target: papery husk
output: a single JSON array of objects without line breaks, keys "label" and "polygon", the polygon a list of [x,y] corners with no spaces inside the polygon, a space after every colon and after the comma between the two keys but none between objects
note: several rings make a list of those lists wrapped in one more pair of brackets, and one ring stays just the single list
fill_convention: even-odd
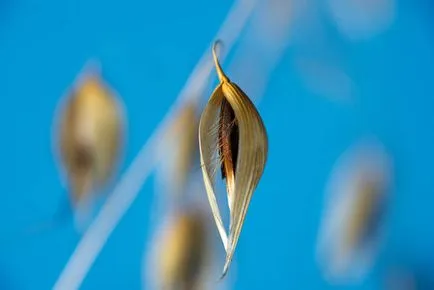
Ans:
[{"label": "papery husk", "polygon": [[386,219],[390,195],[392,172],[392,162],[381,143],[374,139],[368,138],[350,150],[342,154],[334,168],[326,188],[327,197],[319,232],[316,253],[318,261],[325,277],[331,283],[355,283],[361,281],[372,267],[379,249],[384,238],[386,227]]},{"label": "papery husk", "polygon": [[358,186],[359,193],[358,193],[354,203],[352,215],[348,217],[348,223],[344,235],[344,240],[342,248],[343,252],[349,253],[373,233],[372,232],[375,228],[375,220],[381,217],[382,212],[384,211],[383,207],[384,203],[384,196],[383,192],[385,189],[381,187],[381,182],[375,182],[372,180],[360,180]]},{"label": "papery husk", "polygon": [[204,283],[204,275],[209,257],[210,253],[209,242],[207,235],[206,224],[204,217],[197,212],[183,212],[175,215],[168,227],[164,229],[163,235],[158,240],[154,262],[156,278],[157,288],[167,290],[202,290]]},{"label": "papery husk", "polygon": [[[67,97],[66,103],[60,112],[60,122],[58,138],[61,162],[66,172],[68,184],[73,204],[76,204],[87,195],[102,188],[112,176],[120,156],[124,141],[124,121],[122,107],[113,93],[95,72],[84,77],[75,87]],[[82,161],[80,166],[80,157]]]},{"label": "papery husk", "polygon": [[[225,75],[218,61],[214,46],[213,55],[220,83],[213,92],[202,114],[199,126],[199,144],[204,182],[214,218],[226,251],[226,260],[223,271],[222,278],[226,275],[233,256],[252,195],[258,184],[264,170],[267,157],[268,143],[266,131],[262,120],[254,105],[245,93]],[[239,132],[239,140],[237,164],[235,174],[235,181],[232,192],[228,192],[228,201],[230,213],[229,239],[224,227],[214,191],[214,178],[215,172],[220,164],[216,164],[213,161],[219,145],[213,129],[219,126],[219,111],[224,98],[228,101],[235,114]]]}]

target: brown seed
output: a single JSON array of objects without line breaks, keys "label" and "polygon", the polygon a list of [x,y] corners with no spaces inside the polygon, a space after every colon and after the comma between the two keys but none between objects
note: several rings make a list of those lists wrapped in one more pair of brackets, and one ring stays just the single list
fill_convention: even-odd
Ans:
[{"label": "brown seed", "polygon": [[[238,147],[239,133],[237,121],[235,117],[235,113],[227,100],[223,99],[221,104],[219,126],[219,152],[222,164],[221,168],[222,174],[222,178],[227,180],[226,181],[228,197],[232,194],[235,180],[235,176],[238,153]],[[233,198],[229,197],[229,201]]]}]

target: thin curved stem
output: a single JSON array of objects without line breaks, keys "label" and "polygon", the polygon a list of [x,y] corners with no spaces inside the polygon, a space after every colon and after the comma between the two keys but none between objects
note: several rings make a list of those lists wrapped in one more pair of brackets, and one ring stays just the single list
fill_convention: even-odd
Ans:
[{"label": "thin curved stem", "polygon": [[[135,200],[143,184],[159,161],[157,151],[159,141],[178,110],[186,101],[190,101],[201,96],[195,92],[200,92],[205,86],[213,67],[213,63],[210,53],[212,49],[208,48],[190,76],[172,108],[142,148],[132,163],[126,171],[101,209],[99,213],[78,244],[52,289],[66,290],[79,288],[99,253],[120,220]],[[219,31],[216,38],[222,39],[226,46],[226,55],[237,39],[245,25],[258,0],[238,0],[234,5]]]}]

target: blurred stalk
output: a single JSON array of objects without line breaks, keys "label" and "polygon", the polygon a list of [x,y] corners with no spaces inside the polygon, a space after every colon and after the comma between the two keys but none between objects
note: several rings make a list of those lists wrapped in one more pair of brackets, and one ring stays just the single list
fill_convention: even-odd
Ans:
[{"label": "blurred stalk", "polygon": [[[95,219],[81,239],[55,284],[53,289],[78,289],[96,258],[110,235],[122,217],[129,208],[137,196],[141,187],[158,162],[158,154],[155,154],[162,136],[173,121],[173,118],[184,103],[194,98],[199,98],[206,84],[213,67],[213,63],[210,55],[211,49],[210,45],[188,79],[183,89],[178,96],[177,100],[164,119],[145,144],[124,174]],[[225,50],[227,54],[239,36],[256,4],[257,0],[238,0],[234,5],[215,38],[222,39],[225,43]],[[222,59],[226,56],[221,54]]]}]

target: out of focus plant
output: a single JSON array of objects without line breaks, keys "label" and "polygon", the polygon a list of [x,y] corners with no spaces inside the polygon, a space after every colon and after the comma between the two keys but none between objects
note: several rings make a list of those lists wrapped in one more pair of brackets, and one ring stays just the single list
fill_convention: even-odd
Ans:
[{"label": "out of focus plant", "polygon": [[159,230],[153,246],[151,263],[148,264],[149,279],[154,281],[155,289],[192,290],[205,289],[207,270],[211,261],[211,244],[209,240],[209,232],[207,228],[206,216],[194,209],[184,209],[174,212],[167,222]]},{"label": "out of focus plant", "polygon": [[329,181],[328,194],[318,241],[318,260],[326,277],[331,282],[341,282],[345,283],[361,281],[370,269],[377,255],[384,231],[385,219],[389,201],[388,196],[391,189],[391,162],[382,145],[371,141],[359,144],[344,154],[338,161]]},{"label": "out of focus plant", "polygon": [[88,66],[68,93],[59,108],[55,123],[56,132],[54,141],[61,165],[64,171],[72,205],[76,208],[89,206],[92,199],[99,193],[104,190],[112,179],[119,163],[124,146],[125,136],[125,117],[122,103],[117,95],[102,79],[93,66],[91,71]]}]

